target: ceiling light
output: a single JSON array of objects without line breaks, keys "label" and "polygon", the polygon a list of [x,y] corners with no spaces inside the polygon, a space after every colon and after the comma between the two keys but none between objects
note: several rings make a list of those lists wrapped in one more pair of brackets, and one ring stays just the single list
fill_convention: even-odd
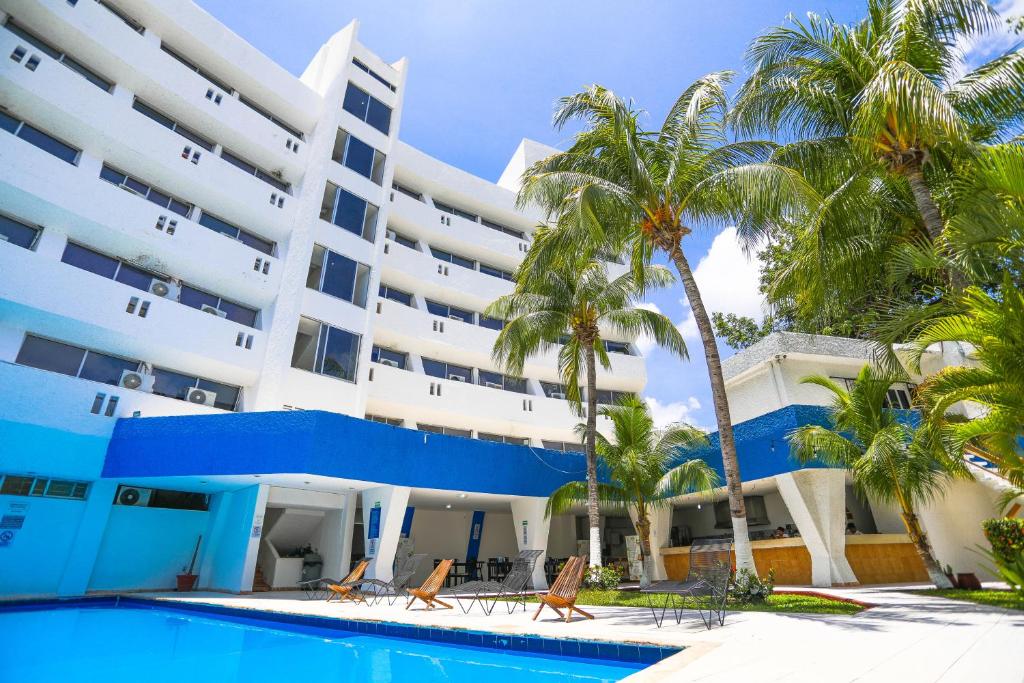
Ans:
[{"label": "ceiling light", "polygon": [[458,493],[456,498],[465,499],[468,497],[468,494],[464,493]]},{"label": "ceiling light", "polygon": [[304,481],[305,486],[306,485],[310,485],[312,483],[309,481]]},{"label": "ceiling light", "polygon": [[452,507],[452,505],[450,504],[446,504],[445,507],[447,509],[451,509]]}]

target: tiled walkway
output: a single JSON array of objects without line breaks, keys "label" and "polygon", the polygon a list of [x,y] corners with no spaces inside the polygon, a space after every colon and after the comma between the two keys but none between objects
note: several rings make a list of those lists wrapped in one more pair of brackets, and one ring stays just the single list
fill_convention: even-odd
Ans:
[{"label": "tiled walkway", "polygon": [[415,608],[406,612],[402,605],[369,607],[302,600],[301,593],[287,592],[237,596],[218,594],[156,594],[152,597],[213,603],[236,607],[484,630],[502,633],[655,643],[687,648],[684,652],[632,678],[641,681],[898,681],[902,683],[933,681],[981,681],[985,683],[1024,682],[1024,614],[883,588],[831,589],[832,594],[878,605],[855,616],[821,615],[787,615],[731,612],[724,627],[706,631],[695,613],[688,613],[680,626],[668,619],[664,628],[656,629],[649,611],[630,608],[593,607],[594,621],[576,620],[566,625],[547,609],[536,622],[529,620],[533,613],[508,615],[500,605],[489,618],[476,607],[468,616],[459,610],[427,611]]}]

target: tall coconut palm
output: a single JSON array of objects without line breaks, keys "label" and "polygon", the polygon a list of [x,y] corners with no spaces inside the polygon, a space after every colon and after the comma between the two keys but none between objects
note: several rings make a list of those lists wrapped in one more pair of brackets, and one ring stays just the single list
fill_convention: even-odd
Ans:
[{"label": "tall coconut palm", "polygon": [[704,349],[726,476],[738,566],[755,572],[727,397],[715,335],[683,243],[695,228],[733,224],[748,245],[758,241],[773,217],[784,216],[804,204],[805,183],[796,171],[764,162],[776,146],[765,142],[729,142],[725,133],[726,87],[732,76],[731,71],[708,74],[687,88],[673,105],[660,128],[649,132],[640,125],[642,113],[607,89],[596,85],[561,100],[553,120],[559,129],[569,123],[583,123],[568,151],[556,153],[527,169],[519,196],[520,205],[541,205],[551,220],[541,239],[535,242],[520,268],[524,271],[541,270],[581,252],[592,254],[627,253],[634,272],[650,261],[655,251],[663,252],[679,273]]},{"label": "tall coconut palm", "polygon": [[847,469],[851,474],[855,489],[862,497],[870,497],[898,508],[908,534],[933,582],[940,588],[952,587],[935,558],[916,511],[923,504],[940,495],[952,477],[971,478],[962,459],[957,456],[943,431],[927,420],[915,427],[910,422],[911,418],[886,408],[886,395],[892,384],[901,378],[874,369],[866,364],[848,391],[826,376],[814,375],[803,378],[801,383],[817,385],[832,393],[833,399],[830,411],[831,428],[815,425],[805,425],[794,430],[788,436],[792,453],[801,462],[819,460],[830,466]]},{"label": "tall coconut palm", "polygon": [[[718,485],[718,476],[714,469],[699,459],[685,460],[685,451],[707,444],[707,438],[703,432],[689,425],[676,423],[661,429],[656,428],[646,402],[632,396],[615,406],[603,406],[599,413],[612,421],[612,439],[597,434],[597,455],[607,469],[609,482],[598,485],[598,497],[604,505],[628,509],[634,516],[644,562],[642,586],[650,583],[651,534],[651,514],[656,507],[671,506],[671,498],[695,491],[710,491]],[[588,487],[584,481],[566,483],[550,495],[546,510],[548,516],[565,512],[588,499]],[[579,425],[578,430],[585,431],[585,425]]]},{"label": "tall coconut palm", "polygon": [[512,374],[521,375],[527,359],[558,347],[558,367],[569,403],[582,415],[581,384],[585,384],[587,401],[585,439],[588,491],[588,513],[590,529],[590,562],[594,567],[601,564],[600,526],[596,455],[597,419],[597,364],[608,370],[612,366],[603,340],[608,333],[624,339],[646,334],[664,348],[681,357],[686,357],[686,347],[681,335],[669,319],[659,313],[633,307],[646,288],[666,286],[675,280],[669,270],[658,266],[647,266],[641,270],[639,280],[632,272],[610,280],[605,265],[597,261],[575,261],[553,268],[520,275],[516,290],[492,303],[484,313],[507,321],[496,339],[492,354],[496,362]]},{"label": "tall coconut palm", "polygon": [[[865,18],[851,25],[813,14],[767,31],[750,45],[746,58],[752,75],[742,86],[730,119],[742,135],[778,135],[793,141],[778,151],[776,161],[799,169],[839,210],[814,212],[804,238],[812,243],[821,240],[821,220],[834,224],[829,240],[835,257],[826,277],[848,271],[851,252],[873,260],[878,229],[905,241],[919,235],[930,243],[940,242],[949,213],[947,187],[959,163],[975,154],[980,145],[1005,141],[1019,133],[1024,119],[1024,54],[1016,48],[972,70],[967,68],[961,46],[1002,26],[999,16],[985,0],[867,0]],[[944,276],[959,290],[966,282],[955,269]],[[896,220],[909,202],[912,221]],[[835,231],[844,237],[837,246]]]}]

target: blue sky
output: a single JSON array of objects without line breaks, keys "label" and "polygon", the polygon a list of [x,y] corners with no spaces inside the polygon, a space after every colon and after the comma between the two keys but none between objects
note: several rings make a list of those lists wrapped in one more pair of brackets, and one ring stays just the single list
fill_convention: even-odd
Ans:
[{"label": "blue sky", "polygon": [[[787,14],[828,13],[845,22],[861,15],[862,0],[751,0],[573,1],[563,0],[471,1],[291,0],[284,4],[267,0],[198,0],[202,7],[291,72],[300,74],[323,41],[355,18],[361,22],[359,40],[388,62],[407,56],[411,62],[399,137],[433,156],[490,180],[496,180],[523,136],[561,147],[567,138],[549,125],[555,99],[597,82],[633,99],[657,121],[689,83],[707,72],[730,68],[743,74],[742,54],[749,41],[761,31],[784,21]],[[760,306],[756,290],[756,268],[743,257],[729,232],[705,230],[692,236],[687,252],[710,309],[758,315]],[[648,396],[661,420],[682,418],[708,428],[715,422],[699,338],[688,336],[691,359],[684,363],[656,349],[648,355]],[[652,293],[647,299],[675,321],[684,322],[689,315],[680,286]]]}]

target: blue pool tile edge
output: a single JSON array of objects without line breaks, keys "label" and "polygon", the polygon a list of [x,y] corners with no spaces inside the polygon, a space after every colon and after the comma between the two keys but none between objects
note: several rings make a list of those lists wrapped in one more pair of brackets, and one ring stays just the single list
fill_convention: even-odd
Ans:
[{"label": "blue pool tile edge", "polygon": [[156,608],[191,613],[214,615],[330,630],[486,648],[504,651],[517,651],[543,655],[575,657],[633,664],[652,664],[678,653],[682,648],[634,643],[625,643],[567,638],[552,638],[530,635],[514,635],[467,629],[427,627],[394,622],[361,620],[260,610],[202,603],[123,596],[87,596],[75,598],[52,598],[0,601],[0,612],[50,609],[65,607],[114,607],[122,605],[139,608]]}]

